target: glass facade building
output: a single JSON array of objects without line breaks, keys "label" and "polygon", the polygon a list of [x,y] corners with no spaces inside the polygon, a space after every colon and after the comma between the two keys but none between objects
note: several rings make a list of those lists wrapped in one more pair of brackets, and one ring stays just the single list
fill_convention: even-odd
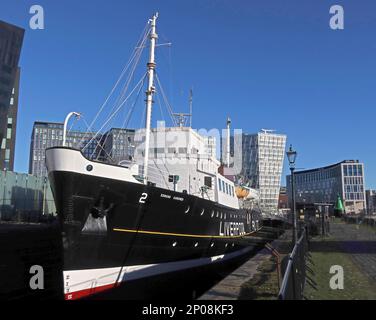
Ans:
[{"label": "glass facade building", "polygon": [[0,20],[0,170],[8,170],[12,171],[14,166],[14,161],[18,104],[20,73],[20,69],[18,65],[24,34],[24,30],[20,28],[4,22]]},{"label": "glass facade building", "polygon": [[[345,160],[345,161],[329,166],[315,169],[295,172],[295,195],[297,203],[330,203],[335,205],[338,195],[340,196],[343,201],[346,213],[356,213],[354,214],[366,213],[365,181],[364,180],[364,165],[356,160]],[[287,186],[290,204],[291,202],[291,176],[287,175]]]},{"label": "glass facade building", "polygon": [[250,187],[259,190],[260,196],[260,207],[263,213],[278,214],[278,202],[279,198],[284,157],[286,141],[286,135],[278,134],[268,130],[263,130],[256,134],[242,134],[242,164],[241,175],[244,179],[244,182],[248,183]]}]

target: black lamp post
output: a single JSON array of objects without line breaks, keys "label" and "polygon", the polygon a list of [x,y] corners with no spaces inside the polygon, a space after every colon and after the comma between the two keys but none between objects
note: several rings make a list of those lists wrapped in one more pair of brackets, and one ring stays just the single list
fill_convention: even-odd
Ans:
[{"label": "black lamp post", "polygon": [[290,145],[290,149],[286,152],[289,163],[291,174],[291,184],[292,200],[292,204],[293,222],[293,245],[295,245],[297,241],[297,222],[296,211],[295,192],[295,188],[294,184],[295,184],[294,174],[295,166],[295,162],[297,154],[297,152],[292,149],[292,145]]}]

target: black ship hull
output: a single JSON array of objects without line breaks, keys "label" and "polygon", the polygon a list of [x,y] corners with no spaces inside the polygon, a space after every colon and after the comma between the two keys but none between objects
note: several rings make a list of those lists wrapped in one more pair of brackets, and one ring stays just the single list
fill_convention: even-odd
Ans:
[{"label": "black ship hull", "polygon": [[50,170],[49,176],[59,217],[63,230],[65,299],[76,299],[105,290],[113,288],[128,281],[235,259],[249,253],[257,243],[243,239],[259,229],[261,218],[258,212],[230,208],[200,197],[147,185],[70,171]]}]

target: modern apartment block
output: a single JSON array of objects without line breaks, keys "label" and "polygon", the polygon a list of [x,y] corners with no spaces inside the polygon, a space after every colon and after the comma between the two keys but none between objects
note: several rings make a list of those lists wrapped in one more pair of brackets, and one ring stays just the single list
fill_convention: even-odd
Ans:
[{"label": "modern apartment block", "polygon": [[[259,190],[260,196],[260,204],[261,210],[265,213],[275,214],[278,213],[278,202],[279,198],[284,157],[285,153],[286,135],[282,134],[277,134],[270,130],[264,130],[255,134],[243,134],[241,143],[242,147],[242,162],[241,175],[244,179],[244,182],[248,183],[250,187]],[[237,144],[235,140],[235,149]]]},{"label": "modern apartment block", "polygon": [[[314,169],[295,172],[295,197],[297,203],[329,203],[335,205],[338,195],[342,198],[346,213],[356,213],[354,214],[366,213],[366,204],[364,174],[364,165],[357,160],[346,160],[339,163],[324,167]],[[292,194],[291,191],[291,177],[289,174],[286,178],[289,201],[291,203]]]},{"label": "modern apartment block", "polygon": [[104,134],[101,140],[101,159],[111,158],[116,164],[124,160],[129,161],[133,159],[134,157],[135,143],[134,139],[135,135],[135,129],[131,129],[112,128],[108,132]]},{"label": "modern apartment block", "polygon": [[[279,198],[284,155],[285,153],[286,135],[274,133],[272,130],[264,130],[255,134],[236,134],[230,137],[230,165],[233,169],[234,173],[241,182],[247,184],[252,188],[259,190],[260,194],[260,206],[263,212],[276,214],[278,211],[278,200]],[[226,163],[226,137],[221,139],[221,155],[222,163]]]},{"label": "modern apartment block", "polygon": [[20,75],[19,60],[24,34],[24,30],[16,26],[0,21],[0,170],[8,170],[13,171],[15,150],[16,132],[18,105]]},{"label": "modern apartment block", "polygon": [[[45,163],[45,150],[50,147],[57,146],[61,146],[63,142],[63,123],[45,122],[35,122],[33,128],[30,147],[29,168],[29,174],[37,176],[46,176],[47,174]],[[92,139],[96,133],[90,132],[68,131],[67,136],[67,146],[81,149],[84,148],[83,153],[90,159],[97,157],[99,155],[100,149],[97,142],[101,140],[100,135]]]},{"label": "modern apartment block", "polygon": [[[85,157],[92,159],[97,159],[109,161],[117,164],[123,160],[130,160],[134,155],[134,130],[114,128],[103,134],[96,134],[95,132],[71,131],[67,132],[66,146],[81,149]],[[63,142],[63,123],[45,122],[35,122],[33,128],[31,139],[29,165],[29,173],[36,176],[46,176],[47,173],[45,165],[45,150],[50,147],[57,146],[61,146]]]}]

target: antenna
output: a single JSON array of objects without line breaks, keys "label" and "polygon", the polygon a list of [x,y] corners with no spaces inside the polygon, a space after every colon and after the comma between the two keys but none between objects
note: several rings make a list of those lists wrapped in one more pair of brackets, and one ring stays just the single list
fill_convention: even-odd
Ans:
[{"label": "antenna", "polygon": [[192,129],[192,109],[193,93],[192,89],[190,89],[189,102],[189,109],[190,109],[189,113],[172,113],[172,116],[175,117],[177,123],[179,127],[183,127],[187,125],[188,123],[188,118],[190,118],[189,121],[189,125]]},{"label": "antenna", "polygon": [[193,115],[192,110],[193,112],[192,108],[193,100],[193,88],[191,88],[190,91],[189,101],[189,105],[190,121],[190,126],[192,129],[192,119]]},{"label": "antenna", "polygon": [[267,133],[265,134],[269,133],[273,133],[277,131],[274,129],[261,129],[262,133]]},{"label": "antenna", "polygon": [[190,115],[192,114],[182,113],[172,113],[173,117],[174,116],[179,127],[183,127],[186,126],[187,122],[187,118],[192,116]]},{"label": "antenna", "polygon": [[231,120],[228,116],[226,124],[227,126],[227,141],[226,146],[227,144],[226,151],[226,163],[227,167],[230,167],[230,128]]}]

